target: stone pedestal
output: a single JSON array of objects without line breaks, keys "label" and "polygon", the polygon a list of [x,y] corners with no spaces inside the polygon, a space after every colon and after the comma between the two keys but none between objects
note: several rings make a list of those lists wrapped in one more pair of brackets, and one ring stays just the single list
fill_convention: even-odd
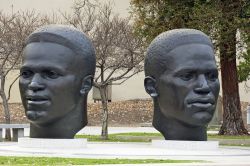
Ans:
[{"label": "stone pedestal", "polygon": [[19,138],[18,141],[18,146],[24,148],[31,148],[48,149],[77,149],[86,148],[87,140],[88,139],[50,139],[32,138]]},{"label": "stone pedestal", "polygon": [[169,149],[182,150],[217,150],[219,145],[218,141],[184,141],[166,140],[152,140],[152,145],[153,147]]}]

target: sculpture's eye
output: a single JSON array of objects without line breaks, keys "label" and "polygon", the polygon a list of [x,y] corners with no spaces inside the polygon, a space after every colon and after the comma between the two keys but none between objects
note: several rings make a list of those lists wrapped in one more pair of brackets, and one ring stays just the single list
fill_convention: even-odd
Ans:
[{"label": "sculpture's eye", "polygon": [[182,80],[187,81],[188,81],[194,78],[195,76],[196,75],[192,72],[188,72],[186,73],[180,74],[180,76],[179,76]]},{"label": "sculpture's eye", "polygon": [[61,75],[56,72],[51,70],[46,70],[43,72],[43,76],[47,78],[54,79],[58,78],[58,77]]},{"label": "sculpture's eye", "polygon": [[218,72],[209,72],[207,73],[206,74],[206,78],[211,81],[215,81],[218,77]]},{"label": "sculpture's eye", "polygon": [[33,72],[29,70],[24,70],[22,71],[21,71],[20,75],[21,77],[26,79],[31,77],[33,74]]}]

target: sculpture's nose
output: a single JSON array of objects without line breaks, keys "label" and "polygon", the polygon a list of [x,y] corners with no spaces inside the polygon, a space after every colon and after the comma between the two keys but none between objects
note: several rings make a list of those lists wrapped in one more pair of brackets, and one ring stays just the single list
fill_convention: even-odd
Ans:
[{"label": "sculpture's nose", "polygon": [[41,79],[42,79],[40,75],[38,74],[34,74],[33,79],[32,77],[31,81],[28,86],[29,89],[35,91],[43,90],[45,87],[43,83],[42,85]]},{"label": "sculpture's nose", "polygon": [[208,83],[204,74],[202,74],[198,76],[197,81],[197,85],[194,89],[194,90],[196,93],[200,93],[205,94],[210,92],[210,86],[209,88]]}]

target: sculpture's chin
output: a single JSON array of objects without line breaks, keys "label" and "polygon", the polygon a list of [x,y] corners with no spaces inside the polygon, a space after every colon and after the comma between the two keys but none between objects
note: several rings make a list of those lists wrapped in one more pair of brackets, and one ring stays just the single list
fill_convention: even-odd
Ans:
[{"label": "sculpture's chin", "polygon": [[46,116],[48,114],[44,111],[34,111],[30,110],[26,112],[26,114],[27,118],[31,121],[37,121],[42,118]]},{"label": "sculpture's chin", "polygon": [[184,111],[181,113],[184,113],[178,116],[175,116],[178,120],[183,122],[184,123],[194,126],[201,126],[199,127],[205,126],[212,120],[215,109],[215,106],[210,104],[196,104],[198,105],[192,104],[194,105],[190,105],[186,106]]},{"label": "sculpture's chin", "polygon": [[209,114],[211,113],[205,112],[198,112],[194,114],[192,118],[194,119],[194,123],[195,121],[197,125],[203,126],[208,124],[212,119],[213,115]]}]

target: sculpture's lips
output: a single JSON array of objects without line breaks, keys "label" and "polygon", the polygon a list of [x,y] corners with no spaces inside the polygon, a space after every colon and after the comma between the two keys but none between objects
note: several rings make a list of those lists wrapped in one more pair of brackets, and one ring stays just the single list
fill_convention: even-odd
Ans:
[{"label": "sculpture's lips", "polygon": [[208,108],[214,105],[215,103],[214,99],[210,98],[195,98],[197,99],[193,99],[187,100],[187,104],[193,106],[201,108]]},{"label": "sculpture's lips", "polygon": [[198,98],[194,99],[191,99],[187,100],[188,105],[189,104],[198,103],[208,104],[206,103],[214,104],[215,103],[214,99],[210,98]]},{"label": "sculpture's lips", "polygon": [[27,96],[26,99],[28,104],[37,104],[35,105],[45,104],[49,102],[49,99],[43,96]]}]

